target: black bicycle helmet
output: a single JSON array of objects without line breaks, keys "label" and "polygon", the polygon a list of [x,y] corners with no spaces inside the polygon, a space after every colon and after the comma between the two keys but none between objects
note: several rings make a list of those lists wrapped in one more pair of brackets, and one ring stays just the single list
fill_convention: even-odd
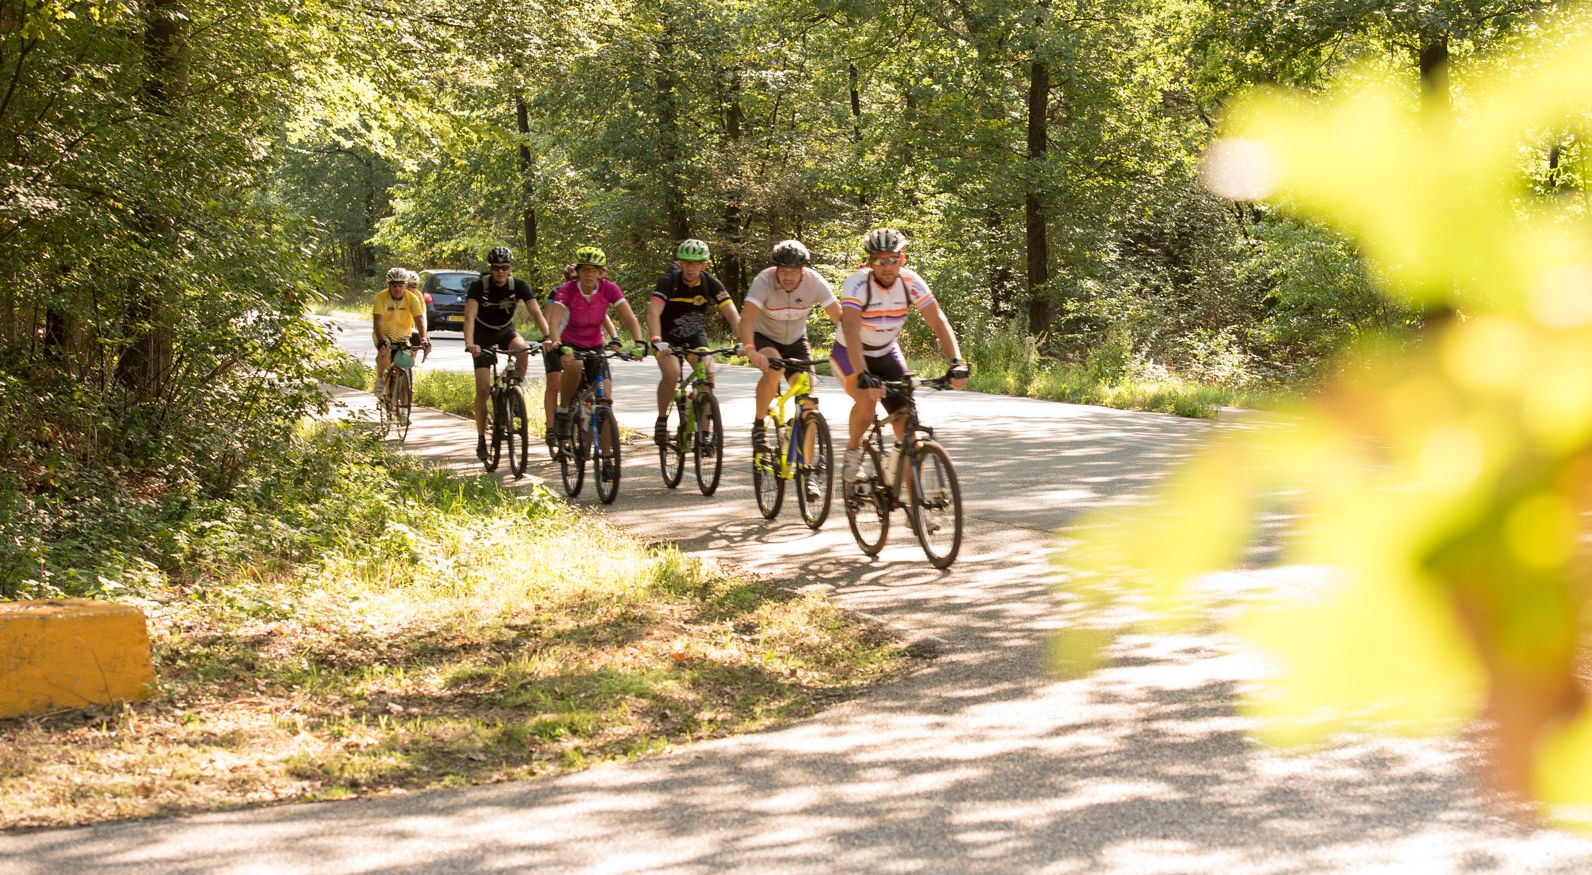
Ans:
[{"label": "black bicycle helmet", "polygon": [[497,246],[490,250],[487,257],[488,264],[512,264],[514,257],[512,252],[509,248],[502,246]]},{"label": "black bicycle helmet", "polygon": [[871,255],[884,252],[899,252],[903,251],[908,242],[904,234],[894,228],[878,228],[869,232],[865,238],[864,247],[867,254]]},{"label": "black bicycle helmet", "polygon": [[799,240],[788,239],[775,244],[772,251],[772,261],[776,266],[793,267],[801,267],[809,264],[811,257],[809,250]]}]

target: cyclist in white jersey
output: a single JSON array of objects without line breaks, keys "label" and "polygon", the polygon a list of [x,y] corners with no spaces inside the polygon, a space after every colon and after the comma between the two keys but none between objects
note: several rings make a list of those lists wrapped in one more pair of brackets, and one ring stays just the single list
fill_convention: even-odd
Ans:
[{"label": "cyclist in white jersey", "polygon": [[772,251],[773,266],[762,270],[752,281],[745,298],[738,333],[742,349],[750,362],[762,372],[756,391],[752,437],[754,444],[763,444],[763,413],[777,393],[781,372],[769,367],[768,358],[811,359],[807,335],[807,319],[814,306],[820,306],[837,326],[841,322],[842,310],[827,281],[809,266],[811,255],[802,243],[794,239],[777,242]]},{"label": "cyclist in white jersey", "polygon": [[[940,349],[952,369],[961,369],[961,375],[951,381],[955,390],[966,386],[966,372],[956,335],[923,278],[904,266],[907,239],[899,230],[880,227],[869,232],[863,241],[868,263],[843,281],[840,300],[842,310],[841,333],[830,355],[834,372],[843,377],[845,390],[855,401],[849,418],[849,433],[842,473],[847,488],[858,476],[862,457],[860,445],[874,419],[877,404],[883,399],[887,410],[893,412],[901,402],[885,396],[881,381],[903,379],[907,362],[896,341],[913,305],[918,309],[937,338]],[[903,438],[904,422],[894,424],[897,442]]]}]

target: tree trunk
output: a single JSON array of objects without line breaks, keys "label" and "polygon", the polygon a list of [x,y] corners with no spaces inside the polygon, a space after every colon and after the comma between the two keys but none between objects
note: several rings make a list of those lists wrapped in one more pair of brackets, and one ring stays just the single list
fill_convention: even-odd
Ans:
[{"label": "tree trunk", "polygon": [[680,169],[680,134],[678,116],[678,83],[673,70],[675,35],[673,23],[666,16],[663,32],[658,41],[659,63],[657,69],[658,116],[661,140],[659,154],[664,172],[665,213],[670,237],[676,243],[691,236],[684,203]]},{"label": "tree trunk", "polygon": [[[721,233],[723,244],[717,266],[720,279],[738,305],[744,300],[746,274],[742,249],[744,242],[744,213],[740,186],[737,181],[725,194]],[[728,71],[728,85],[723,98],[723,125],[726,154],[738,158],[741,152],[743,115],[741,83],[738,69],[732,68]]]},{"label": "tree trunk", "polygon": [[1418,59],[1422,91],[1422,108],[1429,113],[1447,113],[1450,107],[1450,92],[1448,72],[1449,51],[1446,33],[1426,38],[1420,49]]},{"label": "tree trunk", "polygon": [[1049,278],[1048,236],[1041,181],[1048,150],[1048,99],[1050,84],[1048,64],[1035,60],[1030,65],[1030,85],[1028,98],[1027,157],[1029,168],[1025,208],[1025,230],[1028,308],[1028,331],[1031,336],[1038,336],[1050,328],[1051,306],[1045,286]]},{"label": "tree trunk", "polygon": [[[1445,118],[1450,110],[1450,93],[1448,71],[1449,52],[1446,34],[1425,36],[1419,52],[1418,59],[1422,91],[1422,113],[1431,118]],[[1430,301],[1421,306],[1422,326],[1430,332],[1450,323],[1457,314],[1452,304],[1445,301]]]},{"label": "tree trunk", "polygon": [[[160,398],[171,369],[172,339],[166,323],[161,289],[165,284],[159,276],[139,276],[131,280],[124,322],[130,333],[117,361],[116,380],[141,400]],[[149,0],[146,6],[143,49],[147,72],[139,97],[140,107],[160,129],[172,123],[186,90],[187,79],[184,25],[186,17],[181,0]],[[146,249],[165,249],[174,231],[174,219],[150,201],[137,207],[133,222]]]},{"label": "tree trunk", "polygon": [[[850,105],[853,127],[853,142],[856,156],[860,160],[862,153],[862,136],[861,132],[862,116],[860,93],[860,73],[854,62],[848,62],[848,80]],[[856,191],[858,204],[866,208],[869,204],[869,197],[867,191],[859,187]]]},{"label": "tree trunk", "polygon": [[535,255],[537,243],[537,230],[534,193],[534,170],[533,157],[529,147],[530,130],[528,108],[522,93],[517,93],[515,97],[517,126],[520,135],[519,156],[524,204],[522,219],[525,254],[525,260],[528,264]]}]

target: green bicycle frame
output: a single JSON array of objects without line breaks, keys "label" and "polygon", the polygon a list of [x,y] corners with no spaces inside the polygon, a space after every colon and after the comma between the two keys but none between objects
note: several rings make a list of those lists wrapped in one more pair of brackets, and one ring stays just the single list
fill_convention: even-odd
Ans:
[{"label": "green bicycle frame", "polygon": [[705,357],[686,352],[682,354],[693,360],[692,367],[688,375],[682,367],[682,377],[677,383],[674,398],[674,402],[681,411],[681,430],[680,441],[682,446],[688,446],[695,432],[695,405],[687,403],[691,387],[708,381],[707,361]]}]

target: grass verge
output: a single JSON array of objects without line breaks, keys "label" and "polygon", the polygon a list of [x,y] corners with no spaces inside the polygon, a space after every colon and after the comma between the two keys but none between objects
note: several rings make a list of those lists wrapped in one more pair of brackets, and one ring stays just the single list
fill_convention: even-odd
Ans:
[{"label": "grass verge", "polygon": [[306,428],[294,457],[256,473],[225,505],[187,508],[166,534],[160,562],[130,568],[117,592],[147,610],[161,691],[147,703],[0,722],[0,828],[65,825],[292,800],[329,799],[533,777],[661,752],[686,741],[755,730],[802,716],[905,669],[896,644],[818,597],[801,596],[727,575],[671,548],[650,548],[539,490],[508,492],[492,478],[456,478],[421,466],[348,428]]}]

